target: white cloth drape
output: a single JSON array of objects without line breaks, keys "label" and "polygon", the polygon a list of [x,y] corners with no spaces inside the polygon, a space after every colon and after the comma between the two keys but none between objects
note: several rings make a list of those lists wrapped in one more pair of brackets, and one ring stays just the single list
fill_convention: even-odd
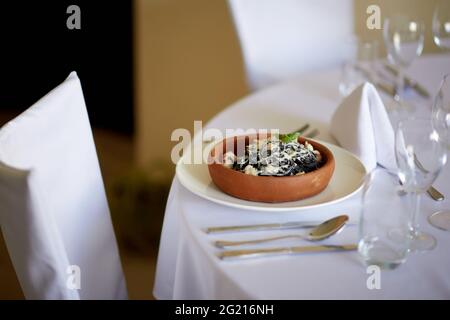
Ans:
[{"label": "white cloth drape", "polygon": [[348,53],[343,43],[348,42],[354,37],[354,0],[342,0],[338,1],[330,0],[285,0],[281,1],[265,0],[228,0],[229,4],[241,45],[248,81],[251,88],[257,90],[280,81],[286,80],[303,73],[337,66],[343,62]]},{"label": "white cloth drape", "polygon": [[80,82],[74,71],[65,81],[0,130],[0,224],[11,259],[26,298],[31,299],[123,299],[127,297],[125,283],[94,143]]}]

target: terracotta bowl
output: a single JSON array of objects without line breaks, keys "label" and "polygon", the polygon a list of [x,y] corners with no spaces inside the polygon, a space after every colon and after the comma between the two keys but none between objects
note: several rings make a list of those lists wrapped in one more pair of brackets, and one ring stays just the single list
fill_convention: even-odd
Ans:
[{"label": "terracotta bowl", "polygon": [[272,203],[286,202],[304,199],[316,195],[325,189],[329,183],[333,174],[335,166],[335,160],[331,151],[321,144],[301,137],[297,140],[301,143],[307,141],[322,154],[322,166],[318,169],[302,175],[281,177],[269,176],[254,176],[243,173],[227,167],[223,165],[223,156],[226,152],[231,151],[238,155],[237,151],[238,147],[242,151],[246,149],[241,146],[245,146],[258,137],[255,135],[249,135],[247,136],[238,136],[225,139],[214,146],[209,155],[208,169],[211,177],[216,186],[224,192],[232,196],[242,199],[252,201]]}]

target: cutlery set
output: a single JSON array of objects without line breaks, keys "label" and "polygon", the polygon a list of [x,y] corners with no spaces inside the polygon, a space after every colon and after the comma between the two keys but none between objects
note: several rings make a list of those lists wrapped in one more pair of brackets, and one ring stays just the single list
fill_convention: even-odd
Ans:
[{"label": "cutlery set", "polygon": [[386,83],[378,80],[375,80],[370,71],[359,65],[355,65],[355,69],[361,73],[365,78],[372,82],[374,86],[385,93],[393,98],[395,97],[396,93],[395,86]]},{"label": "cutlery set", "polygon": [[[234,232],[273,230],[300,228],[310,228],[310,232],[303,234],[293,234],[274,237],[256,239],[252,240],[230,241],[218,240],[214,242],[215,246],[221,249],[245,245],[251,245],[279,240],[283,239],[294,238],[312,242],[324,240],[342,231],[348,220],[348,215],[340,215],[321,223],[311,222],[307,223],[303,222],[295,222],[277,223],[253,225],[232,226],[210,227],[206,229],[206,233],[211,234],[215,233]],[[311,252],[321,252],[344,251],[355,250],[357,246],[354,244],[348,244],[344,245],[329,245],[299,246],[266,248],[231,250],[226,250],[222,251],[217,255],[221,259],[258,257],[285,254],[295,254]]]},{"label": "cutlery set", "polygon": [[[395,99],[398,94],[395,85],[378,80],[379,77],[374,77],[369,70],[360,65],[355,65],[355,69],[360,72],[364,77],[370,81],[379,89],[384,92],[388,95]],[[424,98],[429,99],[431,94],[425,88],[412,78],[404,76],[405,85],[409,87],[415,91]],[[383,64],[384,69],[391,75],[396,77],[398,74],[398,70],[394,67],[388,63]],[[381,75],[381,71],[376,71],[377,75]]]},{"label": "cutlery set", "polygon": [[[404,77],[405,85],[413,89],[414,90],[423,97],[426,98],[430,98],[430,95],[428,91],[421,85],[416,81],[413,79],[409,77]],[[391,74],[396,77],[398,76],[398,70],[394,67],[392,65],[385,63],[387,64],[384,64],[385,69]]]},{"label": "cutlery set", "polygon": [[342,215],[326,221],[314,227],[309,233],[304,235],[298,234],[293,234],[281,236],[253,240],[235,241],[216,241],[215,244],[217,247],[222,248],[233,246],[245,245],[252,244],[256,244],[278,240],[292,238],[298,238],[307,241],[318,241],[323,240],[341,231],[345,224],[348,220],[348,216]]}]

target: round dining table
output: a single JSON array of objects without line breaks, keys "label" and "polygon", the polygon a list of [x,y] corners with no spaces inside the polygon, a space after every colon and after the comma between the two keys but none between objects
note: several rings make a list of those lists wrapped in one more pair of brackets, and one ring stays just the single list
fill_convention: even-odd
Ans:
[{"label": "round dining table", "polygon": [[[381,270],[379,274],[379,285],[374,287],[369,282],[374,270],[367,268],[357,251],[272,256],[253,259],[220,260],[216,255],[220,250],[213,245],[216,240],[236,240],[275,236],[303,232],[305,230],[275,230],[237,233],[207,234],[204,229],[214,226],[246,225],[277,222],[298,221],[321,221],[340,214],[349,214],[350,221],[343,231],[322,243],[329,244],[358,243],[358,222],[361,211],[360,192],[340,202],[315,208],[284,212],[249,210],[231,207],[210,201],[192,193],[182,185],[176,176],[173,181],[167,204],[161,238],[153,296],[159,299],[450,299],[450,232],[434,228],[427,222],[427,217],[437,210],[450,209],[450,164],[447,164],[434,184],[446,197],[444,201],[437,202],[424,194],[419,220],[421,229],[437,238],[437,248],[429,252],[409,254],[405,263],[393,270]],[[278,128],[282,132],[290,132],[309,122],[311,129],[318,129],[320,133],[315,139],[336,144],[328,129],[333,113],[342,100],[338,89],[341,76],[341,71],[337,68],[304,75],[250,94],[217,114],[205,127],[221,129],[224,133],[227,128]],[[408,76],[418,81],[430,94],[429,98],[413,96],[416,115],[430,115],[433,99],[445,74],[450,72],[450,54],[429,54],[417,59],[407,72]],[[264,246],[269,247],[309,245],[305,241],[297,239],[284,239]],[[386,105],[392,102],[392,98],[380,92]]]}]

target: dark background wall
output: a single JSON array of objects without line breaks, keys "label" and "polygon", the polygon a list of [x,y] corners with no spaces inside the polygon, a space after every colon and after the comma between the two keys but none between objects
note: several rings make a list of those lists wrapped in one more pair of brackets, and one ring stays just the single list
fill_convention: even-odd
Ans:
[{"label": "dark background wall", "polygon": [[[29,1],[7,1],[0,4],[0,109],[11,109],[18,112],[23,111],[46,93],[65,79],[72,70],[76,70],[81,80],[92,125],[116,130],[131,134],[133,130],[132,18],[132,1],[78,0],[43,0]],[[70,14],[66,13],[67,6],[77,4],[81,10],[81,30],[69,30],[65,24]]]}]

